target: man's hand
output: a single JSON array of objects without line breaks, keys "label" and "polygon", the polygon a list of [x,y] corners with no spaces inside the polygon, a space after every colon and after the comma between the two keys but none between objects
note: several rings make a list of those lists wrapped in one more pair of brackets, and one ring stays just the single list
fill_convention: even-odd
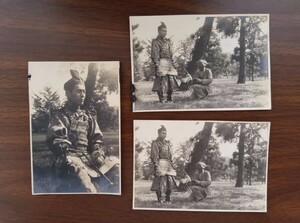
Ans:
[{"label": "man's hand", "polygon": [[65,139],[56,139],[53,141],[54,147],[54,152],[56,155],[60,155],[66,152],[67,149],[71,147],[71,142]]},{"label": "man's hand", "polygon": [[104,162],[105,156],[103,152],[99,150],[97,150],[93,152],[91,156],[92,161],[96,166],[100,167]]},{"label": "man's hand", "polygon": [[193,84],[202,84],[202,80],[198,78],[194,78],[193,80]]},{"label": "man's hand", "polygon": [[192,181],[192,185],[199,185],[200,183],[200,181],[193,179]]},{"label": "man's hand", "polygon": [[158,177],[159,175],[158,169],[158,165],[156,164],[154,164],[154,177]]},{"label": "man's hand", "polygon": [[160,67],[158,63],[155,63],[155,73],[154,71],[155,77],[158,77],[158,73],[159,67]]}]

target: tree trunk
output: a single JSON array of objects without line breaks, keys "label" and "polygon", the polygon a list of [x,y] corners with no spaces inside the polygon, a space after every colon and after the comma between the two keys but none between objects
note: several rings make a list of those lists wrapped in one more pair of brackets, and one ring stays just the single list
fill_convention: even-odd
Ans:
[{"label": "tree trunk", "polygon": [[239,139],[238,148],[239,152],[238,159],[238,172],[237,179],[235,187],[243,187],[244,179],[244,158],[245,140],[245,123],[241,123],[241,126]]},{"label": "tree trunk", "polygon": [[192,176],[194,174],[195,170],[196,163],[200,161],[203,157],[207,150],[208,145],[210,137],[212,132],[213,122],[205,122],[203,129],[202,129],[199,141],[196,142],[193,150],[191,154],[191,162],[187,164],[185,170],[189,176]]},{"label": "tree trunk", "polygon": [[254,67],[255,59],[253,54],[251,52],[250,56],[251,60],[251,71],[252,83],[254,80]]},{"label": "tree trunk", "polygon": [[86,93],[85,102],[84,100],[83,108],[86,109],[90,108],[93,96],[94,90],[95,89],[98,70],[98,65],[95,63],[90,63],[88,66],[88,72],[86,82],[85,80]]},{"label": "tree trunk", "polygon": [[252,179],[252,163],[250,163],[250,167],[249,180],[249,184],[251,187]]},{"label": "tree trunk", "polygon": [[240,45],[240,59],[239,61],[240,65],[238,81],[237,83],[240,84],[244,84],[246,80],[245,71],[245,31],[246,33],[245,26],[245,21],[246,17],[241,17],[240,37],[239,41]]},{"label": "tree trunk", "polygon": [[204,24],[202,28],[203,33],[200,37],[200,38],[196,40],[194,48],[192,52],[192,59],[187,65],[187,70],[192,76],[197,70],[197,61],[203,58],[204,54],[206,51],[209,42],[211,31],[212,33],[212,29],[214,18],[215,17],[206,17]]}]

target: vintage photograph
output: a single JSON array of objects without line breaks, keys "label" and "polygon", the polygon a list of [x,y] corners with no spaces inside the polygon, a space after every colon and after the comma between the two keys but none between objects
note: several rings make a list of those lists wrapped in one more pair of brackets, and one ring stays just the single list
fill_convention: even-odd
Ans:
[{"label": "vintage photograph", "polygon": [[134,93],[133,108],[134,112],[206,110],[271,110],[271,86],[269,32],[269,14],[228,14],[226,15],[179,15],[157,16],[130,16],[131,53],[132,83],[135,89]]},{"label": "vintage photograph", "polygon": [[134,120],[134,159],[133,192],[133,209],[144,210],[187,211],[249,212],[267,212],[267,185],[269,138],[270,134],[270,122],[248,122],[214,121]]},{"label": "vintage photograph", "polygon": [[75,193],[120,195],[121,191],[120,114],[119,62],[28,62],[31,140],[32,194],[70,194]]}]

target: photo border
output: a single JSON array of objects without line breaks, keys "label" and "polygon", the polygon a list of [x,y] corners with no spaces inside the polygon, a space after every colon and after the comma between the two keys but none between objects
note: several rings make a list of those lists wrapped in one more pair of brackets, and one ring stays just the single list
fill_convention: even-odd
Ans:
[{"label": "photo border", "polygon": [[[267,213],[268,187],[268,181],[269,159],[269,149],[271,133],[271,122],[269,121],[233,121],[211,120],[162,120],[160,119],[154,120],[136,119],[138,120],[133,120],[133,182],[132,205],[132,210],[138,210],[161,211],[178,211],[182,212],[186,211],[191,212],[232,212],[253,213]],[[268,128],[269,132],[268,136],[266,160],[266,176],[265,185],[266,183],[265,190],[265,209],[263,210],[234,210],[212,209],[190,209],[168,208],[151,208],[135,207],[135,154],[136,150],[135,147],[136,137],[135,132],[135,128],[137,124],[139,121],[146,121],[150,123],[153,121],[172,122],[200,122],[229,123],[264,123],[268,124]]]},{"label": "photo border", "polygon": [[122,177],[121,150],[122,152],[121,145],[121,93],[120,80],[121,76],[120,71],[121,71],[120,66],[120,61],[28,61],[28,75],[29,75],[30,64],[32,64],[36,62],[47,63],[114,63],[118,64],[118,95],[119,101],[118,105],[119,109],[118,115],[119,117],[119,124],[118,128],[119,134],[119,161],[120,159],[119,168],[119,192],[117,193],[102,192],[92,193],[85,192],[79,193],[81,192],[75,193],[76,192],[68,193],[67,192],[59,193],[55,192],[51,193],[52,192],[46,193],[35,193],[34,190],[34,185],[33,164],[33,158],[32,125],[32,115],[31,110],[33,105],[32,96],[30,93],[31,85],[30,78],[28,77],[28,85],[29,107],[29,115],[30,137],[30,155],[31,177],[31,194],[35,196],[42,195],[72,195],[76,194],[83,195],[113,195],[118,196],[122,195]]},{"label": "photo border", "polygon": [[[130,44],[130,49],[131,71],[131,84],[135,86],[134,77],[134,68],[133,51],[133,47],[132,20],[133,18],[144,17],[166,17],[189,16],[200,16],[206,17],[208,16],[213,17],[217,17],[240,16],[266,16],[267,18],[269,32],[268,37],[268,77],[269,81],[268,90],[268,95],[269,103],[266,107],[253,108],[249,107],[241,108],[204,108],[182,109],[159,109],[143,110],[145,109],[137,110],[135,108],[135,103],[136,102],[132,101],[132,112],[136,113],[145,112],[171,112],[194,111],[251,111],[272,110],[272,103],[271,82],[272,80],[271,75],[270,42],[270,13],[259,13],[255,14],[251,13],[246,13],[244,14],[188,14],[166,15],[141,15],[129,16],[129,22]],[[138,91],[138,89],[135,90]]]}]

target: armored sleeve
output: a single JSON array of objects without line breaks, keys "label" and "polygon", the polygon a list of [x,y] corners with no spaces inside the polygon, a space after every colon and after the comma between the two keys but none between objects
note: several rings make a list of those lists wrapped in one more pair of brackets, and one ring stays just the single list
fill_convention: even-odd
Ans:
[{"label": "armored sleeve", "polygon": [[154,39],[152,42],[151,53],[151,57],[154,64],[158,64],[160,56],[160,48],[157,40]]},{"label": "armored sleeve", "polygon": [[202,79],[202,85],[209,85],[213,82],[213,78],[212,73],[210,69],[206,69],[205,74],[205,79]]},{"label": "armored sleeve", "polygon": [[48,147],[53,153],[58,155],[58,154],[60,151],[60,144],[64,141],[68,139],[67,135],[68,135],[67,121],[64,118],[59,112],[55,112],[57,113],[54,113],[50,120],[50,122],[48,128],[47,136],[46,141]]},{"label": "armored sleeve", "polygon": [[96,115],[93,115],[89,114],[90,124],[88,139],[90,151],[92,153],[95,151],[102,151],[100,152],[104,154],[104,152],[101,146],[102,141],[103,137],[103,135],[98,124],[96,119]]},{"label": "armored sleeve", "polygon": [[170,162],[172,163],[172,146],[170,142],[169,141],[168,149],[168,153],[170,154],[168,154]]},{"label": "armored sleeve", "polygon": [[154,140],[151,145],[151,159],[155,166],[156,164],[157,166],[159,159],[159,148],[156,142]]},{"label": "armored sleeve", "polygon": [[173,63],[173,49],[171,39],[169,42],[169,51],[170,59]]}]

